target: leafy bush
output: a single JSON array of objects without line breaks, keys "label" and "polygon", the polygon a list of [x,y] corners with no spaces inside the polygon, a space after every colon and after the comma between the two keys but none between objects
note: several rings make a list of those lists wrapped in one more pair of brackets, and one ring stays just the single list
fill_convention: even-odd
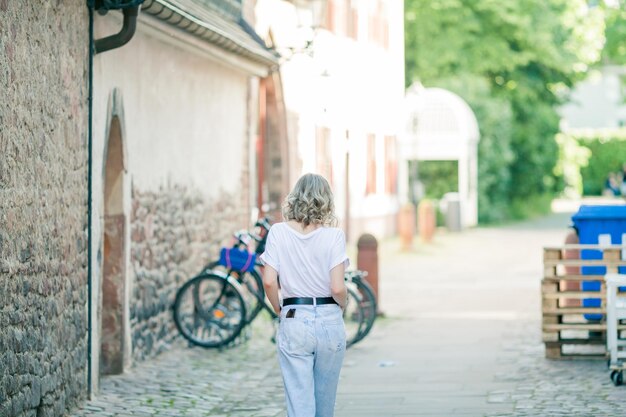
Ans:
[{"label": "leafy bush", "polygon": [[622,164],[626,162],[626,131],[621,132],[615,132],[613,137],[602,136],[598,137],[582,137],[578,139],[580,145],[588,149],[591,154],[587,166],[581,167],[581,172],[583,184],[583,195],[601,195],[603,190],[605,181],[609,172],[616,172],[621,171]]},{"label": "leafy bush", "polygon": [[560,149],[560,159],[556,169],[564,176],[567,194],[568,188],[584,195],[602,195],[605,181],[610,172],[619,172],[626,161],[626,128],[618,130],[598,130],[580,133],[558,134],[557,139]]},{"label": "leafy bush", "polygon": [[419,178],[424,185],[424,196],[429,199],[438,200],[442,198],[445,193],[458,191],[458,165],[456,161],[420,161],[418,165]]},{"label": "leafy bush", "polygon": [[564,196],[574,198],[581,196],[583,192],[583,178],[581,174],[581,167],[587,167],[591,152],[588,148],[581,146],[578,140],[572,136],[564,133],[560,133],[556,135],[556,140],[559,147],[559,159],[555,168],[555,175],[563,180],[562,188]]},{"label": "leafy bush", "polygon": [[551,203],[554,197],[553,193],[546,193],[544,194],[536,194],[528,198],[523,199],[519,198],[513,199],[510,204],[510,219],[519,220],[537,217],[549,213],[551,208]]}]

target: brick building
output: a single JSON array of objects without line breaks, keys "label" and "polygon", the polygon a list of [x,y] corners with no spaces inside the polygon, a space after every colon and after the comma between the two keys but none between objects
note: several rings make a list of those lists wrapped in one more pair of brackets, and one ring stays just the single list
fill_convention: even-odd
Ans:
[{"label": "brick building", "polygon": [[[275,160],[286,142],[280,83],[274,72],[278,61],[251,29],[254,1],[230,0],[144,0],[131,41],[122,47],[95,54],[90,67],[90,17],[95,43],[132,25],[129,13],[112,10],[104,15],[90,12],[85,0],[71,0],[57,4],[0,0],[0,89],[7,92],[0,104],[0,416],[60,416],[97,391],[100,375],[122,372],[134,363],[160,353],[177,336],[170,314],[176,287],[208,261],[236,229],[249,226],[263,200],[258,172],[265,162]],[[281,182],[281,170],[272,174]]]}]

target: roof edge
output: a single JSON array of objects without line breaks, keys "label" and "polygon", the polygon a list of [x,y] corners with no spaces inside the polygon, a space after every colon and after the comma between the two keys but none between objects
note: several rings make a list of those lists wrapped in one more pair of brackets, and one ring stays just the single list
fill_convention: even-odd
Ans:
[{"label": "roof edge", "polygon": [[254,36],[250,33],[250,26],[242,19],[237,22],[233,22],[252,39],[255,43],[259,44],[259,49],[254,49],[232,36],[222,29],[215,26],[208,22],[197,17],[173,4],[166,0],[145,0],[140,10],[168,24],[186,32],[193,36],[227,51],[247,58],[253,61],[269,67],[276,67],[279,63],[279,58],[278,54],[261,43],[258,35]]}]

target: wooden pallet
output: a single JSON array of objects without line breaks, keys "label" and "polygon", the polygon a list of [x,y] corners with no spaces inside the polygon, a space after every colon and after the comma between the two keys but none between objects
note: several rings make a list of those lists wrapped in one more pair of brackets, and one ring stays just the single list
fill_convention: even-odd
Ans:
[{"label": "wooden pallet", "polygon": [[[608,272],[617,272],[619,266],[626,266],[626,260],[622,260],[622,251],[626,250],[626,246],[613,245],[609,246],[591,245],[565,245],[557,247],[544,247],[544,276],[541,287],[542,297],[542,331],[546,358],[555,359],[577,359],[606,358],[606,288],[603,275],[581,275],[580,266],[605,266]],[[602,259],[591,260],[579,259],[578,252],[586,249],[599,250],[602,254]],[[601,281],[600,291],[581,291],[581,281]],[[583,307],[581,301],[590,298],[601,299],[601,307]],[[602,314],[601,320],[586,320],[585,314]],[[617,327],[626,331],[626,323]]]}]

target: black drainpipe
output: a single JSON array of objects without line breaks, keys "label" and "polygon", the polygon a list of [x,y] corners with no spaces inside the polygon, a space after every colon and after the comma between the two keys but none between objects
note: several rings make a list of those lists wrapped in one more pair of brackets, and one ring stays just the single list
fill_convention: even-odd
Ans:
[{"label": "black drainpipe", "polygon": [[124,17],[123,22],[123,27],[119,33],[101,39],[95,40],[95,54],[105,52],[122,46],[129,42],[135,33],[136,24],[140,6],[133,6],[135,7],[124,8],[123,13]]},{"label": "black drainpipe", "polygon": [[89,16],[89,63],[88,86],[88,214],[87,237],[88,243],[87,254],[88,258],[87,267],[87,299],[88,321],[87,358],[87,375],[88,397],[91,398],[92,394],[92,368],[91,364],[92,360],[92,260],[92,158],[92,144],[93,82],[94,31],[93,24],[94,6],[92,0],[88,0]]}]

